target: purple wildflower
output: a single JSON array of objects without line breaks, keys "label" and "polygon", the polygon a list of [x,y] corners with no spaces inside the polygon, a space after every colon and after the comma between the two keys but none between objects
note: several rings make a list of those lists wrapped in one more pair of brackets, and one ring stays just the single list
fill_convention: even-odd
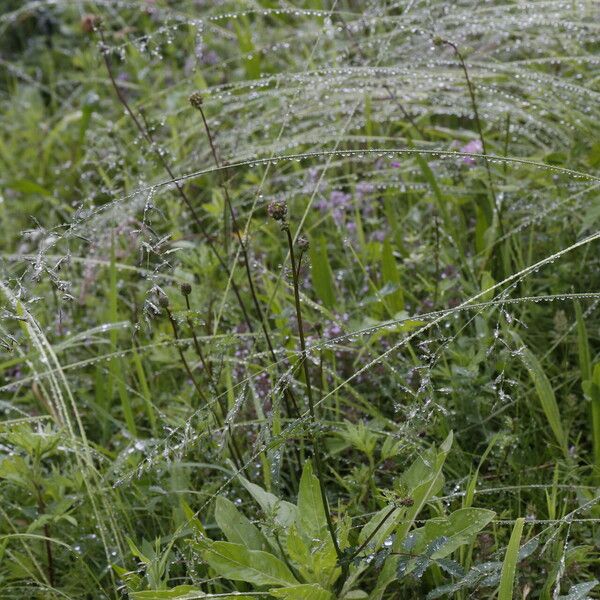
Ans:
[{"label": "purple wildflower", "polygon": [[[482,153],[483,150],[482,145],[480,140],[476,139],[470,141],[466,144],[460,148],[460,151],[465,153],[478,154]],[[473,157],[467,156],[462,159],[464,164],[471,166],[475,166],[477,160]]]}]

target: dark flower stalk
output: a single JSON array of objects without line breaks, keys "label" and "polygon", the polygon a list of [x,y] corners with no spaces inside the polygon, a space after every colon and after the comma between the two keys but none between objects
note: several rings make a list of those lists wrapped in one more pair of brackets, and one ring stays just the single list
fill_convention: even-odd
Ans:
[{"label": "dark flower stalk", "polygon": [[108,75],[117,97],[131,118],[144,139],[155,152],[158,159],[174,184],[183,202],[187,207],[205,242],[231,281],[231,286],[239,305],[248,328],[252,331],[252,325],[246,307],[236,283],[230,276],[229,268],[212,241],[186,193],[178,181],[164,155],[155,148],[154,141],[148,127],[143,125],[132,110],[127,100],[116,82],[108,55],[108,49],[101,23],[97,22],[94,26],[100,35],[102,43],[101,51]]},{"label": "dark flower stalk", "polygon": [[[239,228],[226,183],[226,171],[222,171],[221,187],[223,191],[225,200],[230,216],[232,225],[239,244],[243,259],[247,279],[252,299],[258,319],[260,322],[269,351],[274,363],[278,363],[270,335],[266,319],[260,304],[256,291],[250,265],[250,259],[246,245]],[[203,124],[209,143],[213,159],[216,166],[220,169],[221,163],[219,160],[211,131],[204,112],[202,95],[198,93],[191,94],[189,101],[192,107],[196,109],[200,113]],[[291,390],[287,389],[284,394],[288,414],[291,414],[291,406],[293,406],[296,416],[299,416],[299,409],[294,396]]]},{"label": "dark flower stalk", "polygon": [[316,430],[318,425],[316,415],[310,373],[308,364],[299,288],[299,273],[302,255],[308,248],[308,241],[303,237],[298,238],[298,246],[300,253],[298,263],[296,259],[293,240],[287,219],[287,205],[279,200],[270,204],[268,210],[270,216],[279,223],[286,235],[291,263],[296,316],[300,342],[301,354],[301,362],[303,366],[311,426],[310,434],[315,462],[315,469],[319,485],[321,498],[326,518],[327,526],[337,556],[342,568],[341,585],[348,577],[348,564],[343,561],[343,554],[339,546],[332,519],[326,492],[323,464],[322,460],[323,454],[318,432]]},{"label": "dark flower stalk", "polygon": [[[219,427],[223,429],[223,421],[216,411],[212,408],[206,396],[202,390],[193,373],[179,343],[180,339],[177,323],[170,309],[168,298],[162,294],[159,298],[159,304],[165,311],[170,322],[178,351],[181,361],[198,394],[201,399],[211,411]],[[228,425],[228,446],[235,463],[237,469],[246,473],[244,468],[244,464],[240,450],[236,440],[231,434],[230,428]]]},{"label": "dark flower stalk", "polygon": [[479,113],[474,86],[470,78],[468,70],[464,59],[456,44],[439,36],[434,38],[434,44],[439,45],[445,44],[452,48],[456,57],[459,61],[464,74],[475,118],[478,133],[484,157],[484,162],[490,188],[490,192],[494,206],[498,219],[498,225],[502,236],[504,236],[504,229],[502,220],[501,209],[498,203],[492,176],[487,156],[487,150]]}]

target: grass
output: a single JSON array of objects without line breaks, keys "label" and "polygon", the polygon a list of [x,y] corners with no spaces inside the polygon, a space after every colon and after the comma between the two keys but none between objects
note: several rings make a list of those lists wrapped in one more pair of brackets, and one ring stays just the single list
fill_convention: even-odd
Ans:
[{"label": "grass", "polygon": [[598,239],[599,135],[598,10],[594,2],[368,2],[225,3],[157,0],[130,4],[108,0],[29,3],[7,0],[0,10],[0,219],[2,223],[0,293],[0,598],[38,598],[357,598],[597,598],[600,446]]}]

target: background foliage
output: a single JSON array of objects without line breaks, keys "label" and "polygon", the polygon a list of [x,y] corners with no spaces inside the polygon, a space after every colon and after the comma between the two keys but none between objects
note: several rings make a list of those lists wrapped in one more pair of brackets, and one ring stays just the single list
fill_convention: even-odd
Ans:
[{"label": "background foliage", "polygon": [[0,596],[8,598],[432,598],[597,598],[600,453],[599,279],[597,255],[600,167],[599,5],[595,1],[335,0],[218,2],[195,0],[68,0],[42,1],[4,0],[0,15],[0,222],[0,409]]}]

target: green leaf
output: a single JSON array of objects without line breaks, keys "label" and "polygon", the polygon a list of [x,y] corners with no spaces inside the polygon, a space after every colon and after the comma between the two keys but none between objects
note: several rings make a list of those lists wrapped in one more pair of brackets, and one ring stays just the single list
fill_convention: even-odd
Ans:
[{"label": "green leaf", "polygon": [[397,289],[392,293],[386,301],[390,304],[393,314],[404,310],[404,299],[402,291],[400,288],[401,282],[400,275],[392,249],[391,245],[387,237],[383,244],[381,262],[382,260],[382,279],[384,284],[389,284]]},{"label": "green leaf", "polygon": [[501,572],[500,585],[498,591],[498,600],[512,600],[515,574],[519,551],[521,537],[524,524],[524,519],[520,518],[516,520],[509,542],[505,556]]},{"label": "green leaf", "polygon": [[199,535],[203,536],[207,535],[203,525],[194,512],[185,500],[181,500],[181,506],[184,515],[188,523]]},{"label": "green leaf", "polygon": [[488,292],[495,284],[496,283],[489,271],[483,271],[481,279],[481,291],[487,292],[481,296],[481,302],[488,302],[492,300],[494,295],[493,290]]},{"label": "green leaf", "polygon": [[13,190],[18,191],[25,194],[38,194],[44,196],[52,196],[52,193],[47,189],[35,182],[30,180],[20,179],[8,183],[8,187]]},{"label": "green leaf", "polygon": [[558,596],[558,600],[587,600],[589,592],[593,589],[598,585],[598,580],[594,580],[590,582],[586,582],[571,586],[568,593],[565,595]]},{"label": "green leaf", "polygon": [[284,588],[270,589],[269,592],[272,596],[286,600],[332,600],[333,598],[332,594],[328,591],[316,584],[301,584],[299,585]]},{"label": "green leaf", "polygon": [[587,383],[588,395],[591,401],[592,429],[593,450],[595,471],[595,478],[600,480],[600,362],[594,366],[591,381]]},{"label": "green leaf", "polygon": [[522,345],[519,351],[519,354],[523,363],[527,369],[533,382],[544,413],[555,437],[565,455],[568,455],[567,439],[562,426],[561,416],[555,396],[553,388],[540,363],[536,357],[523,343],[519,336],[515,332],[511,332],[515,340]]},{"label": "green leaf", "polygon": [[283,562],[268,552],[249,550],[244,545],[220,541],[211,543],[202,551],[203,558],[219,575],[227,579],[249,583],[259,586],[267,585],[272,586],[283,586],[294,585],[298,583],[289,569]]},{"label": "green leaf", "polygon": [[219,527],[226,537],[228,541],[246,546],[249,550],[268,550],[268,542],[258,528],[254,525],[241,513],[240,513],[232,502],[222,496],[218,496],[216,501],[215,514],[215,518]]},{"label": "green leaf", "polygon": [[149,590],[133,592],[129,595],[135,600],[159,600],[177,598],[181,600],[185,600],[185,598],[200,598],[206,595],[197,588],[190,585],[181,585],[168,590]]},{"label": "green leaf", "polygon": [[283,527],[289,527],[297,520],[297,508],[294,504],[281,500],[274,495],[266,491],[256,484],[250,482],[240,476],[241,483],[261,507],[265,514],[272,516],[277,523]]},{"label": "green leaf", "polygon": [[[393,552],[397,552],[402,550],[401,546],[418,515],[428,500],[442,488],[444,479],[442,473],[442,468],[453,441],[453,435],[451,431],[438,450],[432,449],[417,459],[405,473],[400,477],[400,484],[413,501],[413,505],[407,509],[396,532],[396,539],[392,547]],[[387,587],[396,577],[398,561],[398,556],[391,556],[386,561],[381,571],[375,588],[370,596],[370,600],[379,600],[383,595]],[[389,533],[389,527],[385,526],[381,529],[386,531],[385,537],[378,531],[378,539],[383,540]],[[391,519],[396,525],[398,516],[394,515]]]},{"label": "green leaf", "polygon": [[299,528],[308,539],[324,539],[326,535],[327,522],[318,479],[314,474],[311,462],[309,460],[304,467],[300,483],[298,498],[298,524]]},{"label": "green leaf", "polygon": [[469,543],[475,534],[482,530],[495,517],[495,512],[490,510],[475,508],[463,508],[452,513],[446,518],[435,518],[428,520],[424,526],[415,530],[410,534],[416,538],[412,553],[420,553],[436,539],[445,538],[444,542],[430,557],[435,560],[446,557],[462,545]]}]

